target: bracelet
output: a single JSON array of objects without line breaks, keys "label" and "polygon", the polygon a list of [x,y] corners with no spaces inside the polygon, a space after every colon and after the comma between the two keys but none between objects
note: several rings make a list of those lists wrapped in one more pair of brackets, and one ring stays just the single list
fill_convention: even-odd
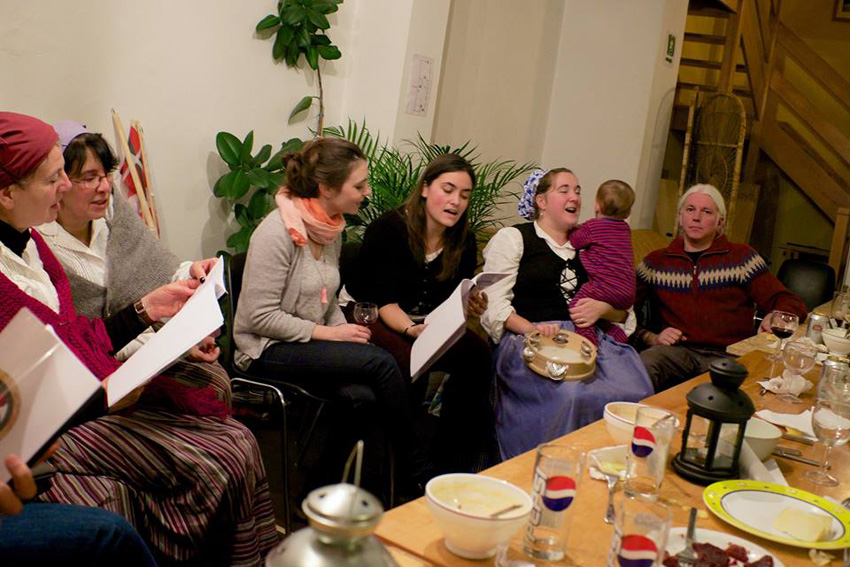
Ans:
[{"label": "bracelet", "polygon": [[149,327],[153,325],[156,322],[152,319],[151,319],[145,308],[141,299],[134,303],[134,308],[136,313],[145,325]]},{"label": "bracelet", "polygon": [[403,334],[404,336],[408,336],[408,330],[417,325],[414,323],[413,323],[404,329]]}]

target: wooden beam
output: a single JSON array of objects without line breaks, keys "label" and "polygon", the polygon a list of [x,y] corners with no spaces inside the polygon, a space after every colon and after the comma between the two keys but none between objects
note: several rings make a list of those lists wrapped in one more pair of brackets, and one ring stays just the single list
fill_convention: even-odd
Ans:
[{"label": "wooden beam", "polygon": [[745,11],[742,23],[742,44],[745,63],[747,67],[750,84],[756,108],[755,109],[757,117],[761,120],[764,110],[764,97],[766,86],[764,53],[762,47],[761,31],[759,30],[755,6],[748,5],[754,0],[747,0],[748,4],[744,11]]},{"label": "wooden beam", "polygon": [[843,165],[850,169],[850,140],[834,124],[809,102],[808,98],[804,95],[786,79],[778,73],[774,73],[771,82],[771,88],[793,114],[805,123],[808,127],[832,152],[836,154]]},{"label": "wooden beam", "polygon": [[847,243],[848,239],[848,227],[850,227],[850,208],[843,207],[838,209],[835,220],[835,225],[831,243],[830,252],[828,263],[835,271],[838,282],[842,281],[840,275],[840,268],[846,256]]},{"label": "wooden beam", "polygon": [[850,113],[850,81],[844,78],[828,63],[784,25],[780,23],[778,27],[778,42],[786,50],[788,55],[797,61],[800,66],[825,89],[832,94],[841,105]]},{"label": "wooden beam", "polygon": [[725,36],[721,35],[703,34],[685,32],[684,37],[684,42],[705,43],[715,45],[725,45]]},{"label": "wooden beam", "polygon": [[820,163],[800,146],[806,142],[800,138],[794,139],[787,128],[783,128],[777,123],[772,121],[763,124],[762,130],[763,134],[761,147],[771,158],[817,206],[834,222],[839,207],[850,207],[850,195],[845,187],[841,185],[824,170]]},{"label": "wooden beam", "polygon": [[734,88],[734,76],[737,66],[738,53],[741,46],[742,22],[745,15],[745,0],[738,0],[736,13],[730,16],[727,23],[726,34],[718,84],[718,90],[722,93],[730,93]]}]

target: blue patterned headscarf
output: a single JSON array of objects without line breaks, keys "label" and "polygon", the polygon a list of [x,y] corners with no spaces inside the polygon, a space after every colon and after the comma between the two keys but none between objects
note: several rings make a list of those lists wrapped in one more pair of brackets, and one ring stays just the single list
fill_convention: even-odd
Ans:
[{"label": "blue patterned headscarf", "polygon": [[524,191],[518,202],[518,214],[523,218],[527,220],[533,220],[535,209],[534,197],[539,183],[542,177],[547,174],[549,170],[535,169],[523,185]]}]

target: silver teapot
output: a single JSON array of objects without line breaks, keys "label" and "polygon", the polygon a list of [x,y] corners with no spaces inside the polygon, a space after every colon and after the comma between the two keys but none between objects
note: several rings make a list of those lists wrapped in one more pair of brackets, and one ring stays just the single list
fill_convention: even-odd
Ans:
[{"label": "silver teapot", "polygon": [[[383,507],[376,497],[359,487],[363,443],[359,441],[346,465],[342,483],[319,488],[311,492],[301,505],[309,521],[309,526],[291,534],[266,557],[265,567],[399,567],[396,562],[381,543],[372,534],[383,514]],[[345,483],[354,454],[358,457],[354,485]]]}]

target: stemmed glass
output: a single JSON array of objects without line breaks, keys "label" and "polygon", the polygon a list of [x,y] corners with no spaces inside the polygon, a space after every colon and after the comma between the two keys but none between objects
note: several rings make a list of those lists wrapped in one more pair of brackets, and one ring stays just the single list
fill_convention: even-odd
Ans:
[{"label": "stemmed glass", "polygon": [[[804,374],[813,368],[815,363],[817,350],[814,346],[801,341],[790,341],[785,346],[782,352],[782,359],[787,370],[794,375],[800,375]],[[802,403],[802,400],[797,396],[790,393],[784,393],[776,397],[790,403]]]},{"label": "stemmed glass", "polygon": [[368,326],[377,321],[378,317],[378,308],[376,304],[368,302],[357,302],[354,307],[353,315],[356,322],[357,323],[364,326]]},{"label": "stemmed glass", "polygon": [[833,399],[819,398],[812,412],[812,426],[817,437],[825,446],[824,457],[820,469],[816,471],[808,471],[804,472],[804,478],[818,485],[835,487],[839,485],[838,479],[826,472],[829,467],[829,458],[833,448],[847,443],[850,438],[850,404]]},{"label": "stemmed glass", "polygon": [[831,317],[836,320],[836,323],[839,327],[844,328],[850,316],[850,294],[843,292],[836,292],[831,305]]},{"label": "stemmed glass", "polygon": [[784,339],[791,337],[798,328],[799,322],[797,315],[791,313],[780,311],[774,311],[768,315],[770,319],[769,323],[772,334],[779,339],[779,343],[777,347],[776,352],[766,358],[774,362],[782,362],[781,353]]}]

